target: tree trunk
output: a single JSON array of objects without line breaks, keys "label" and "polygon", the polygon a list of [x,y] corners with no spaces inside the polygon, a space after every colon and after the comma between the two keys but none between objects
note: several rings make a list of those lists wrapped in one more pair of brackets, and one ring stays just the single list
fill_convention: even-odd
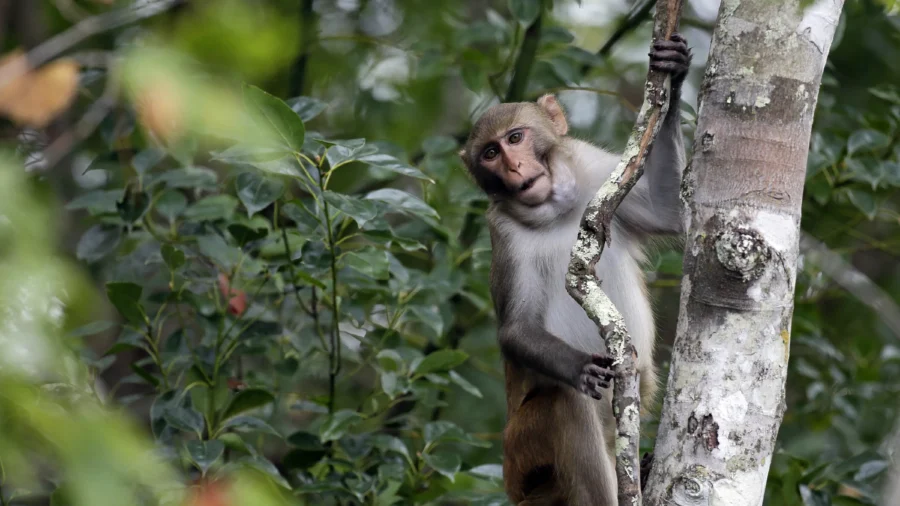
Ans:
[{"label": "tree trunk", "polygon": [[802,9],[798,0],[723,0],[715,28],[709,60],[700,95],[699,115],[691,164],[685,172],[682,193],[687,209],[687,228],[680,312],[670,372],[655,451],[655,459],[645,492],[645,505],[762,505],[767,475],[784,409],[784,388],[787,372],[802,200],[809,140],[822,72],[843,4],[842,0],[820,0]]}]

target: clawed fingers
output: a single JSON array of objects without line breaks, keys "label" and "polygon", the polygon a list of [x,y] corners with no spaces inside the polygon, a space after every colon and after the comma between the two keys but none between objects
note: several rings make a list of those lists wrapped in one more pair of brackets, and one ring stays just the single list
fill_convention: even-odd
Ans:
[{"label": "clawed fingers", "polygon": [[675,32],[671,34],[670,39],[672,41],[686,43],[686,39],[679,33]]},{"label": "clawed fingers", "polygon": [[601,367],[595,364],[589,364],[585,367],[584,372],[590,376],[607,382],[615,377],[615,373],[610,369]]},{"label": "clawed fingers", "polygon": [[667,49],[656,49],[648,54],[654,61],[671,61],[686,64],[689,58],[687,52],[683,52]]}]

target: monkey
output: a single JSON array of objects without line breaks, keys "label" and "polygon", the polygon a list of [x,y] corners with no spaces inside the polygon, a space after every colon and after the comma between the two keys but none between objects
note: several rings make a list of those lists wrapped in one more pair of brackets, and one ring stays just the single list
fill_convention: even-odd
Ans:
[{"label": "monkey", "polygon": [[[554,506],[617,505],[614,453],[615,422],[610,402],[611,362],[598,328],[566,290],[565,279],[570,256],[586,206],[617,165],[621,157],[571,135],[563,109],[553,95],[544,95],[535,102],[495,104],[476,121],[459,155],[472,178],[490,199],[486,215],[492,246],[490,289],[498,324],[497,338],[504,361],[508,417],[503,432],[503,473],[506,493],[512,502],[521,506],[550,505]],[[685,159],[679,111],[680,93],[692,56],[684,37],[676,33],[667,40],[653,42],[649,66],[671,75],[671,104],[645,165],[645,173],[616,210],[611,225],[611,244],[607,246],[595,269],[601,286],[623,316],[637,353],[636,367],[640,375],[642,399],[651,400],[657,391],[657,373],[653,360],[655,335],[654,320],[641,265],[646,259],[642,243],[655,236],[683,234],[682,207],[679,192]]]}]

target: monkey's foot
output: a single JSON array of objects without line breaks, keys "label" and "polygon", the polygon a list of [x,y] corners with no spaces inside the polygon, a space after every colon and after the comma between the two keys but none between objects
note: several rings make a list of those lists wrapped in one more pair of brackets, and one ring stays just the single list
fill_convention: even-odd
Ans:
[{"label": "monkey's foot", "polygon": [[640,465],[640,475],[641,483],[640,481],[641,491],[643,492],[651,471],[654,459],[654,455],[651,451],[647,453],[645,453],[641,460]]},{"label": "monkey's foot", "polygon": [[692,53],[690,49],[687,45],[686,39],[678,33],[673,33],[669,40],[665,41],[655,41],[649,54],[650,58],[650,66],[652,69],[670,73],[673,78],[673,82],[681,82],[687,73],[692,57]]},{"label": "monkey's foot", "polygon": [[581,392],[593,398],[598,400],[602,398],[602,389],[609,388],[610,382],[616,374],[608,367],[611,367],[613,360],[608,354],[593,354],[589,363],[585,364],[580,375],[578,385]]}]

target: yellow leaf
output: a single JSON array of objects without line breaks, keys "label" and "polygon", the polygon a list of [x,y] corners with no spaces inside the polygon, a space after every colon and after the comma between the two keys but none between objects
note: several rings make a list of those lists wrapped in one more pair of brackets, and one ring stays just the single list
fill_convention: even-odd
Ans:
[{"label": "yellow leaf", "polygon": [[184,127],[184,119],[182,111],[184,110],[184,101],[179,89],[170,82],[164,79],[158,79],[139,90],[135,97],[135,108],[140,123],[151,132],[162,139],[172,141],[180,136]]},{"label": "yellow leaf", "polygon": [[[45,126],[69,106],[77,90],[79,78],[79,67],[75,61],[63,59],[51,62],[38,69],[31,69],[25,56],[19,49],[4,56],[0,61],[0,83],[4,83],[0,89],[0,113],[7,116],[17,123],[39,128]],[[14,76],[10,81],[9,76]]]}]

